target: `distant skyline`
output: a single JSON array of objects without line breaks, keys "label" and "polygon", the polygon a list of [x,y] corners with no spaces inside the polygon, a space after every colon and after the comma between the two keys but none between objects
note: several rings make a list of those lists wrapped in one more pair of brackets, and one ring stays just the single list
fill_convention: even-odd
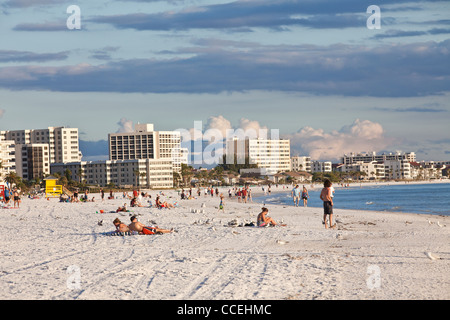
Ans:
[{"label": "distant skyline", "polygon": [[[450,142],[448,126],[450,115],[450,1],[280,0],[265,1],[189,0],[100,0],[96,1],[34,0],[7,0],[0,2],[0,120],[0,130],[11,130],[67,126],[79,128],[81,144],[87,159],[104,159],[104,142],[109,134],[136,123],[153,123],[156,130],[192,129],[195,121],[202,121],[206,130],[213,127],[220,129],[245,127],[279,129],[282,137],[291,139],[292,155],[309,155],[318,160],[333,160],[348,152],[416,151],[418,160],[450,160]],[[69,30],[66,25],[70,4],[81,8],[81,30]],[[371,4],[381,8],[381,29],[368,29],[366,23],[370,15],[366,11]]]}]

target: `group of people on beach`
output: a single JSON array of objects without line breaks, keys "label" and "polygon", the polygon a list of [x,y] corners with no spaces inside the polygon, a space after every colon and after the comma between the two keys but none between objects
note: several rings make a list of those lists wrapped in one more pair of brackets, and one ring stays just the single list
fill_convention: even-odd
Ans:
[{"label": "group of people on beach", "polygon": [[5,187],[1,201],[2,206],[7,207],[10,205],[11,199],[12,197],[13,201],[13,207],[15,208],[19,208],[20,206],[21,201],[20,194],[20,190],[16,188],[12,189]]},{"label": "group of people on beach", "polygon": [[[293,196],[294,206],[298,207],[299,206],[300,196],[300,190],[299,185],[296,185],[292,191],[291,194]],[[301,198],[303,201],[304,208],[305,207],[307,207],[307,203],[309,196],[308,191],[304,185],[303,184],[303,188],[301,192]]]},{"label": "group of people on beach", "polygon": [[[334,189],[330,180],[326,179],[324,182],[324,186],[320,194],[320,198],[323,202],[323,207],[324,211],[322,224],[327,228],[333,229],[336,228],[336,224],[333,221],[333,205]],[[257,221],[257,227],[276,226],[277,224],[273,219],[267,216],[268,209],[264,207],[261,212],[258,216]],[[291,193],[293,197],[295,206],[298,207],[299,200],[300,196],[300,190],[299,185],[296,185]],[[309,197],[308,192],[304,185],[301,193],[301,197],[304,202],[304,206],[306,207],[308,198]]]},{"label": "group of people on beach", "polygon": [[149,234],[147,235],[155,234],[159,234],[170,233],[175,232],[173,228],[169,230],[165,229],[162,229],[157,226],[152,225],[148,226],[145,225],[138,221],[137,217],[133,215],[130,219],[131,223],[128,225],[124,224],[119,218],[116,218],[113,222],[117,232],[136,232],[140,234]]}]

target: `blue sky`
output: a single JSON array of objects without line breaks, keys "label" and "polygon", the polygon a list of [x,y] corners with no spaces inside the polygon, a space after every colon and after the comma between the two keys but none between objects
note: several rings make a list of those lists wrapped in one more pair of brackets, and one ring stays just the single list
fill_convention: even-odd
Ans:
[{"label": "blue sky", "polygon": [[[196,121],[202,121],[205,128],[260,128],[279,129],[282,136],[291,139],[292,154],[309,155],[319,160],[334,160],[347,151],[416,151],[420,160],[450,160],[450,144],[448,124],[450,113],[450,1],[278,0],[217,1],[183,0],[162,1],[148,0],[71,1],[59,0],[7,0],[0,3],[0,129],[42,128],[63,125],[79,127],[85,159],[104,158],[107,135],[133,123],[154,123],[157,130],[191,129]],[[81,10],[81,30],[69,30],[66,25],[69,5],[78,5]],[[370,15],[365,11],[372,4],[381,8],[381,29],[369,30],[365,24]]]}]

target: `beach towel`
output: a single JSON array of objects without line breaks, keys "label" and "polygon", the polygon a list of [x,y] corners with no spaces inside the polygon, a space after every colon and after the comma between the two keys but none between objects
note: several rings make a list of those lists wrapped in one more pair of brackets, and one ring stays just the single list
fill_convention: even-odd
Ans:
[{"label": "beach towel", "polygon": [[103,235],[108,236],[129,236],[140,235],[140,233],[135,231],[120,232],[118,231],[109,231],[111,232],[107,232],[103,233]]}]

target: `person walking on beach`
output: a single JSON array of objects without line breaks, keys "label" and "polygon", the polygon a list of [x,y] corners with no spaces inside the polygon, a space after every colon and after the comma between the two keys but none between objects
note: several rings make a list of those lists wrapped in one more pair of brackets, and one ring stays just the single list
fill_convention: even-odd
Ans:
[{"label": "person walking on beach", "polygon": [[305,186],[303,185],[302,195],[301,196],[303,201],[304,207],[307,207],[307,203],[309,195],[307,190]]},{"label": "person walking on beach", "polygon": [[16,204],[17,204],[17,208],[21,207],[20,206],[20,201],[21,203],[20,196],[20,195],[17,189],[15,189],[13,194],[14,204],[14,208],[16,208]]},{"label": "person walking on beach", "polygon": [[11,195],[10,190],[7,188],[5,188],[4,192],[5,200],[4,198],[5,204],[5,205],[9,204],[10,199]]},{"label": "person walking on beach", "polygon": [[299,205],[300,192],[299,185],[296,185],[292,191],[291,194],[293,198],[295,208],[296,207],[300,206]]},{"label": "person walking on beach", "polygon": [[219,212],[221,209],[224,213],[224,196],[221,192],[220,197]]},{"label": "person walking on beach", "polygon": [[324,181],[324,187],[321,192],[320,197],[320,198],[323,202],[324,214],[323,219],[323,223],[325,226],[325,228],[329,228],[327,226],[327,216],[329,216],[329,227],[331,228],[335,228],[335,224],[332,225],[333,213],[333,201],[331,188],[332,184],[330,180],[328,180],[328,179]]}]

